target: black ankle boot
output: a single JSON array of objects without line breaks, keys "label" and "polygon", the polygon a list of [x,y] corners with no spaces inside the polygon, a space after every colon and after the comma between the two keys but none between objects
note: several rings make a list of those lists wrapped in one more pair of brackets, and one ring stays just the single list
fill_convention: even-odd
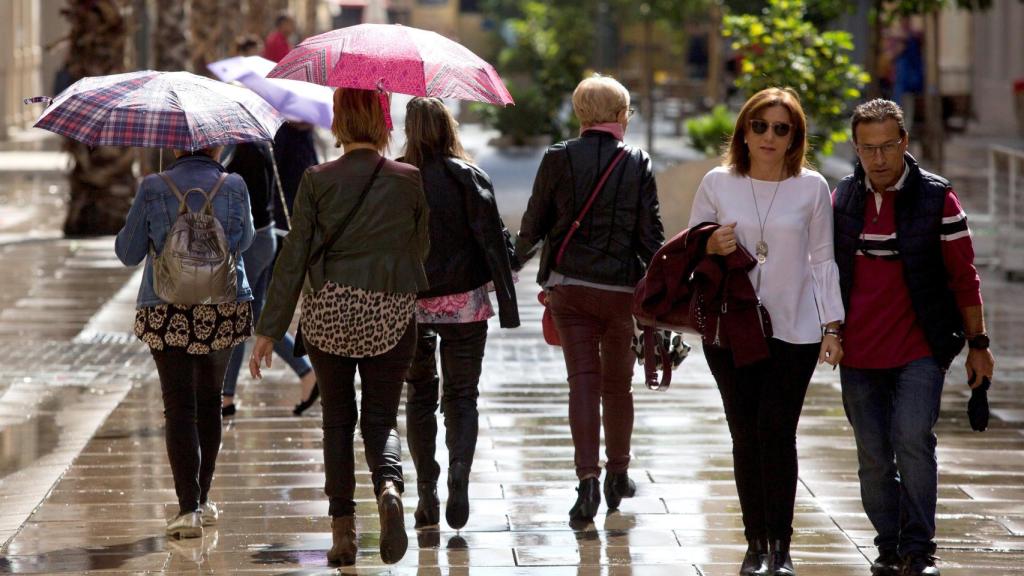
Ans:
[{"label": "black ankle boot", "polygon": [[795,572],[789,550],[790,546],[790,539],[780,539],[771,541],[770,563],[769,567],[771,576],[795,576]]},{"label": "black ankle boot", "polygon": [[465,463],[456,461],[450,465],[448,479],[448,499],[446,505],[446,519],[449,526],[457,530],[463,528],[468,521],[469,509],[468,490],[469,468]]},{"label": "black ankle boot", "polygon": [[600,491],[600,485],[597,478],[589,478],[581,480],[577,489],[578,495],[576,502],[569,512],[570,520],[574,522],[579,522],[583,521],[588,522],[592,521],[597,512],[601,500]]},{"label": "black ankle boot", "polygon": [[609,511],[618,509],[621,499],[635,497],[636,489],[636,485],[628,476],[628,472],[616,473],[606,472],[603,489],[604,495],[607,505]]},{"label": "black ankle boot", "polygon": [[437,528],[439,524],[439,499],[437,493],[437,489],[436,482],[422,481],[417,483],[418,503],[417,508],[414,514],[416,529]]},{"label": "black ankle boot", "polygon": [[739,572],[740,576],[769,576],[769,556],[768,543],[766,539],[757,539],[753,540],[748,540],[748,548],[745,555]]}]

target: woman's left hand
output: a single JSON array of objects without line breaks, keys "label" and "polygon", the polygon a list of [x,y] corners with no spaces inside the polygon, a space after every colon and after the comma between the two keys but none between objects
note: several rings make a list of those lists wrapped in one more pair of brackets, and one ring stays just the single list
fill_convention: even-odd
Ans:
[{"label": "woman's left hand", "polygon": [[835,368],[841,361],[844,354],[841,341],[837,335],[827,334],[822,339],[818,360],[819,364],[827,362]]}]

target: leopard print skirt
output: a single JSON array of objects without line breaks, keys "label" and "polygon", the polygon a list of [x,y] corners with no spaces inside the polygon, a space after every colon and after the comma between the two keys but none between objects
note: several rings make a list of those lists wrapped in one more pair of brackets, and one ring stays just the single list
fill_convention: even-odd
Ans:
[{"label": "leopard print skirt", "polygon": [[251,301],[211,305],[159,305],[137,309],[134,328],[134,334],[152,349],[159,351],[177,349],[192,354],[200,355],[233,347],[244,342],[253,333],[253,322]]},{"label": "leopard print skirt", "polygon": [[387,352],[396,346],[406,330],[415,313],[416,293],[394,293],[373,291],[327,282],[322,289],[314,294],[307,294],[303,297],[300,320],[303,338],[316,349],[327,353],[350,358],[361,358],[377,356]]}]

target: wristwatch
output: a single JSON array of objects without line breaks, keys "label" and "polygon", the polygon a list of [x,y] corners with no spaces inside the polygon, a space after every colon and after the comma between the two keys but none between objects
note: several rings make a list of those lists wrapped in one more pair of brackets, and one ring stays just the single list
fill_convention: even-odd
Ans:
[{"label": "wristwatch", "polygon": [[990,340],[986,333],[979,333],[967,339],[967,344],[970,349],[981,350],[987,350],[990,346]]},{"label": "wristwatch", "polygon": [[831,335],[835,336],[841,340],[842,338],[842,332],[841,328],[824,327],[822,331],[822,336]]}]

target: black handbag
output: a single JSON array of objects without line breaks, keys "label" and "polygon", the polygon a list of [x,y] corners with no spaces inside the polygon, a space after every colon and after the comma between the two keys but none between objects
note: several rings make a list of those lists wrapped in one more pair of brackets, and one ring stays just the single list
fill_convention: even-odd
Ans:
[{"label": "black handbag", "polygon": [[[307,273],[314,270],[318,272],[321,282],[325,277],[326,250],[334,245],[340,238],[356,213],[360,208],[379,173],[385,161],[383,155],[378,162],[372,174],[353,207],[344,219],[326,240],[312,252],[307,261]],[[305,346],[300,322],[295,338],[295,344],[293,350],[293,357],[307,356],[308,352]]]}]

